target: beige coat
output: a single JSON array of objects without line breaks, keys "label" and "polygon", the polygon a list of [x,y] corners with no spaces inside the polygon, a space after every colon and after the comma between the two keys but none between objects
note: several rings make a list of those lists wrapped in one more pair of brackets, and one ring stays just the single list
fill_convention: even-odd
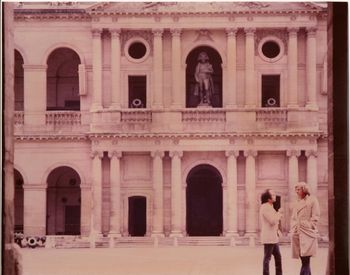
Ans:
[{"label": "beige coat", "polygon": [[265,244],[269,244],[278,243],[279,239],[278,238],[278,229],[279,221],[281,217],[281,214],[274,209],[272,204],[271,204],[267,202],[263,204],[262,204],[260,208],[260,214],[259,212],[260,217],[261,231],[261,243]]},{"label": "beige coat", "polygon": [[317,223],[320,217],[320,210],[318,201],[316,197],[312,196],[307,196],[303,199],[300,199],[296,204],[293,210],[291,221],[291,232],[292,238],[291,242],[292,252],[292,258],[298,258],[301,256],[315,256],[317,249]]}]

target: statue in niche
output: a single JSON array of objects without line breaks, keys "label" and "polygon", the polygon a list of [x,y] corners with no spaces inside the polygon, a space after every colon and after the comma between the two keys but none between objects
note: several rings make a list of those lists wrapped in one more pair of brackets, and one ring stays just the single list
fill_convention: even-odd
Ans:
[{"label": "statue in niche", "polygon": [[211,103],[212,96],[214,92],[214,87],[213,82],[212,75],[214,72],[212,65],[209,61],[209,58],[207,53],[206,52],[202,52],[198,55],[197,59],[198,63],[195,70],[195,74],[194,76],[197,83],[196,82],[194,94],[196,96],[198,96],[199,94],[200,102],[198,106],[212,106]]}]

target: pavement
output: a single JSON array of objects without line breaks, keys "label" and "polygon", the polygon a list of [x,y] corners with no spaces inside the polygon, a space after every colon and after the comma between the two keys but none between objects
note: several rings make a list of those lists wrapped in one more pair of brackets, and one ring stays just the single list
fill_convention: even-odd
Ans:
[{"label": "pavement", "polygon": [[[262,274],[263,246],[251,247],[221,247],[197,246],[195,247],[150,247],[124,248],[66,249],[52,249],[38,248],[34,249],[26,248],[21,249],[23,275],[145,275],[257,275]],[[300,271],[300,260],[291,258],[291,253],[290,246],[281,246],[283,270],[283,275],[298,275]],[[313,275],[326,275],[328,248],[319,248],[318,253],[316,257],[311,258],[311,269]],[[270,264],[270,275],[275,275],[273,258]]]}]

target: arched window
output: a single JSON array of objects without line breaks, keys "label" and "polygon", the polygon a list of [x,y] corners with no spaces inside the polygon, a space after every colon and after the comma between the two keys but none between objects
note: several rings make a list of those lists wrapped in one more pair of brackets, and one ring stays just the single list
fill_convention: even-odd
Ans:
[{"label": "arched window", "polygon": [[15,68],[14,75],[14,87],[15,107],[15,111],[23,111],[24,109],[24,71],[23,67],[24,61],[22,56],[16,49],[14,52],[15,58],[14,56],[15,63],[14,70]]},{"label": "arched window", "polygon": [[77,53],[69,48],[58,48],[49,55],[47,63],[48,67],[47,72],[47,110],[80,110],[79,82],[78,67],[81,62]]},{"label": "arched window", "polygon": [[22,232],[23,234],[24,214],[24,203],[23,178],[19,171],[15,169],[14,172],[15,196],[14,194],[14,231],[17,232]]},{"label": "arched window", "polygon": [[[208,46],[199,46],[192,50],[188,55],[186,59],[186,108],[192,108],[200,106],[222,107],[222,60],[219,53],[214,49]],[[202,65],[197,65],[202,62]],[[205,89],[205,94],[202,93]]]}]

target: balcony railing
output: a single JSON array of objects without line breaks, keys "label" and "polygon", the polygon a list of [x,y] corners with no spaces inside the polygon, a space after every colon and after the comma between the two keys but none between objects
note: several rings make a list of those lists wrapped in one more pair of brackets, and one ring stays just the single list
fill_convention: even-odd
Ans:
[{"label": "balcony railing", "polygon": [[14,114],[14,124],[17,125],[23,125],[24,123],[24,112],[22,111],[15,111]]},{"label": "balcony railing", "polygon": [[80,111],[50,111],[46,112],[46,125],[64,126],[68,126],[81,125],[81,115]]},{"label": "balcony railing", "polygon": [[225,122],[226,118],[224,110],[206,109],[195,109],[187,110],[187,109],[182,112],[182,122]]},{"label": "balcony railing", "polygon": [[286,123],[287,121],[287,110],[282,108],[263,108],[265,109],[260,109],[256,111],[256,121],[259,122],[269,123],[273,124],[275,123],[277,124],[282,123]]},{"label": "balcony railing", "polygon": [[143,110],[137,109],[139,110],[125,110],[121,112],[121,122],[132,123],[148,123],[152,122],[152,114],[151,110]]}]

